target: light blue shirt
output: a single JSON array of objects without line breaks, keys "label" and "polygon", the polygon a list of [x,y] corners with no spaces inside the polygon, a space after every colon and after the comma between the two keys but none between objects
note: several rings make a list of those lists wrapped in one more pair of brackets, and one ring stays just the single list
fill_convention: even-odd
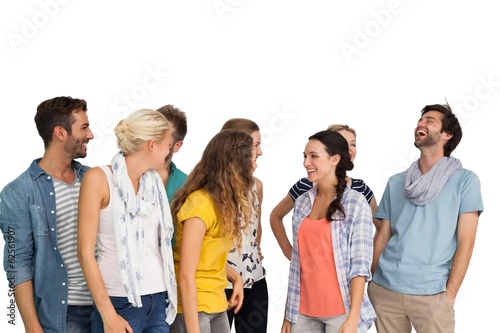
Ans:
[{"label": "light blue shirt", "polygon": [[458,218],[460,214],[477,211],[481,213],[483,209],[479,178],[471,170],[461,169],[452,175],[436,198],[425,206],[418,206],[409,201],[404,194],[404,180],[405,172],[394,175],[389,179],[378,209],[374,217],[380,219],[386,219],[390,221],[392,235],[379,259],[378,266],[373,278],[374,282],[388,289],[404,294],[431,295],[445,291],[453,258],[457,247],[457,236]]},{"label": "light blue shirt", "polygon": [[[351,301],[350,282],[354,277],[365,276],[368,282],[371,278],[370,270],[373,252],[373,232],[372,213],[369,205],[364,196],[360,193],[347,187],[341,200],[346,216],[343,220],[330,222],[331,226],[332,243],[335,263],[340,288],[345,309],[349,313]],[[298,230],[303,220],[311,211],[318,189],[314,187],[310,190],[296,199],[292,218],[293,228],[293,245],[289,276],[288,295],[286,309],[286,319],[296,324],[299,311],[300,297],[300,264],[298,248]],[[366,294],[363,297],[358,328],[360,332],[367,332],[375,320],[375,312]]]},{"label": "light blue shirt", "polygon": [[[0,226],[5,242],[3,263],[8,279],[16,285],[31,280],[33,281],[35,307],[39,321],[45,333],[64,333],[66,329],[66,317],[68,301],[68,279],[66,267],[58,247],[57,238],[56,205],[54,186],[52,177],[39,167],[38,159],[33,161],[29,168],[17,178],[4,187],[0,195]],[[76,172],[77,177],[81,181],[83,175],[89,168],[73,160],[72,167]]]}]

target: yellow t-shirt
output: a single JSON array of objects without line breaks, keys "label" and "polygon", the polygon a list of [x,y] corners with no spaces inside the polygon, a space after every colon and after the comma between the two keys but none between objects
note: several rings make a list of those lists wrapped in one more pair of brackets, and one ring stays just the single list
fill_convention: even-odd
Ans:
[{"label": "yellow t-shirt", "polygon": [[[198,217],[205,223],[207,229],[203,239],[199,261],[195,275],[198,301],[198,312],[215,313],[223,312],[227,310],[228,304],[224,290],[228,283],[225,267],[228,253],[231,246],[228,237],[223,237],[220,222],[220,217],[218,209],[209,194],[203,190],[197,190],[190,194],[177,214],[177,220],[174,253],[174,263],[177,277],[179,272],[179,265],[183,231],[183,222],[189,218]],[[180,294],[180,290],[178,290],[178,313],[183,313]]]}]

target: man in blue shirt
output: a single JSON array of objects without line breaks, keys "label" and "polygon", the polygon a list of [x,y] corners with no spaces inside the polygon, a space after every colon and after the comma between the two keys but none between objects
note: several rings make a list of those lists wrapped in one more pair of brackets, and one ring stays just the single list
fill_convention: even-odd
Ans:
[{"label": "man in blue shirt", "polygon": [[408,170],[390,177],[375,217],[381,220],[382,224],[374,242],[373,279],[368,288],[368,294],[377,314],[376,327],[378,333],[410,332],[413,327],[418,332],[454,332],[455,321],[453,305],[471,259],[479,217],[483,209],[479,178],[471,171],[463,168],[460,161],[450,155],[462,138],[462,130],[449,105],[425,105],[414,133],[414,144],[420,151],[420,158],[411,165]]},{"label": "man in blue shirt", "polygon": [[[157,110],[169,121],[172,127],[172,134],[173,140],[172,147],[169,154],[165,158],[164,168],[158,171],[166,184],[166,189],[168,201],[171,202],[175,192],[185,184],[187,178],[187,174],[177,168],[172,160],[173,154],[179,151],[183,144],[183,141],[187,132],[187,120],[185,112],[184,112],[170,104],[161,107]],[[175,229],[172,239],[172,248],[174,247],[175,243]]]},{"label": "man in blue shirt", "polygon": [[90,332],[90,316],[92,309],[92,300],[76,257],[77,202],[81,178],[88,168],[75,161],[76,158],[84,158],[87,154],[87,143],[93,138],[87,115],[87,105],[84,100],[67,97],[56,97],[43,102],[38,106],[35,121],[39,135],[43,138],[45,151],[42,158],[35,159],[26,171],[4,187],[0,195],[0,226],[5,240],[4,259],[4,268],[10,283],[15,286],[15,299],[25,327],[26,332],[65,333]]},{"label": "man in blue shirt", "polygon": [[164,182],[166,178],[166,189],[169,202],[171,202],[176,191],[183,186],[188,176],[176,166],[172,161],[173,154],[179,151],[183,144],[183,141],[187,132],[187,119],[185,113],[172,105],[165,105],[157,110],[169,121],[172,127],[172,134],[173,140],[172,147],[169,154],[165,159],[165,168],[159,171]]}]

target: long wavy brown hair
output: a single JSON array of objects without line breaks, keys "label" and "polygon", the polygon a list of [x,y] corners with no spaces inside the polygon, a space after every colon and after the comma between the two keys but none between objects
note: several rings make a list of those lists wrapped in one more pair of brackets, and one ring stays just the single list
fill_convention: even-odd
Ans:
[{"label": "long wavy brown hair", "polygon": [[204,190],[209,193],[216,205],[221,221],[222,233],[229,237],[230,241],[240,248],[242,243],[241,228],[247,228],[251,215],[250,205],[246,194],[251,188],[253,183],[252,172],[253,168],[252,163],[253,141],[250,135],[240,132],[229,130],[223,130],[215,135],[206,146],[201,159],[190,173],[184,186],[175,193],[171,205],[171,209],[174,220],[189,194],[197,190]]},{"label": "long wavy brown hair", "polygon": [[[231,118],[226,121],[223,125],[221,130],[233,130],[245,133],[251,135],[255,132],[260,131],[259,125],[253,121],[249,119],[245,118]],[[255,198],[257,194],[250,191],[248,195],[251,204],[254,210],[258,211],[258,207],[255,204]],[[261,198],[258,198],[259,205],[261,205]],[[254,182],[255,183],[256,176],[253,176]],[[255,147],[255,142],[254,145]]]}]

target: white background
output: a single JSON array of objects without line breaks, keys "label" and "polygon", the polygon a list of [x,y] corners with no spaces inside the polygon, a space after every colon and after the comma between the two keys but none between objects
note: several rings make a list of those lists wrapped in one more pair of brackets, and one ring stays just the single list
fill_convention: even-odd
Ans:
[{"label": "white background", "polygon": [[[138,108],[156,108],[171,103],[187,112],[188,132],[183,148],[173,158],[180,169],[189,172],[199,158],[206,144],[228,118],[245,116],[260,124],[263,140],[263,152],[256,175],[264,182],[263,233],[262,243],[270,295],[269,332],[278,332],[282,321],[289,264],[279,249],[269,226],[269,213],[298,178],[306,175],[302,166],[302,153],[308,136],[334,123],[347,124],[358,131],[358,156],[351,177],[364,179],[380,201],[388,176],[406,168],[419,156],[413,145],[413,131],[423,106],[448,101],[461,121],[465,137],[453,154],[480,176],[485,210],[481,217],[473,258],[455,304],[457,333],[477,331],[478,326],[492,332],[499,312],[493,307],[500,295],[496,283],[499,226],[494,220],[494,189],[498,187],[498,176],[493,171],[492,156],[500,144],[497,138],[500,82],[498,35],[500,21],[493,1],[335,1],[247,1],[243,0],[165,1],[80,1],[42,0],[38,1],[3,1],[0,6],[1,48],[0,150],[2,158],[0,189],[27,168],[33,159],[42,155],[43,145],[33,121],[37,105],[48,98],[65,95],[88,101],[88,113],[95,138],[83,163],[92,166],[107,164],[117,148],[112,130],[117,121]],[[8,324],[8,295],[6,278],[1,281],[0,299],[0,327],[11,332],[23,332],[22,322],[18,313],[15,327]]]}]

